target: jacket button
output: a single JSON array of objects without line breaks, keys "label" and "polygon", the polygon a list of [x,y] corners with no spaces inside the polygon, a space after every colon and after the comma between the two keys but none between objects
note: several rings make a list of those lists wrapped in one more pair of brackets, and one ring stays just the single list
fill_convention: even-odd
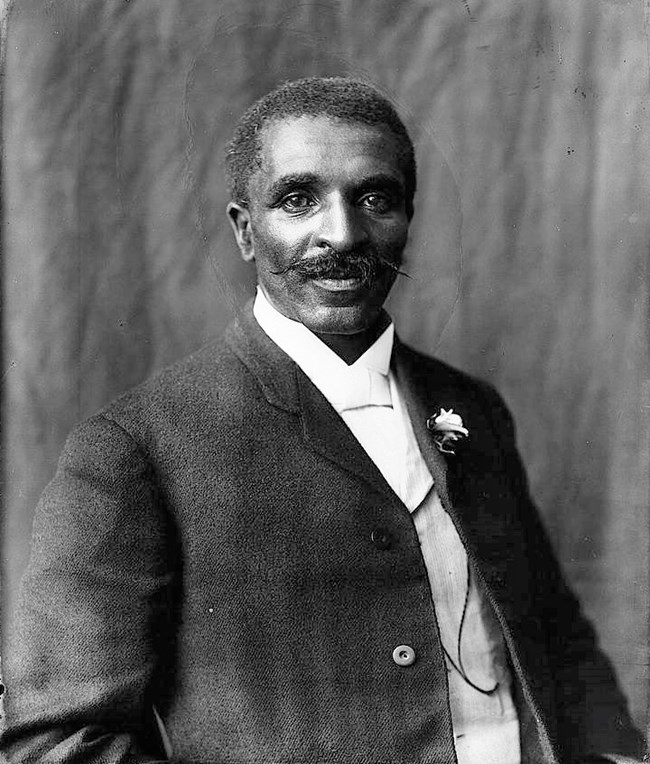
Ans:
[{"label": "jacket button", "polygon": [[407,645],[400,645],[394,649],[392,656],[395,663],[400,666],[408,666],[413,664],[416,658],[414,649]]},{"label": "jacket button", "polygon": [[387,529],[382,527],[378,527],[373,530],[371,534],[371,540],[379,550],[386,550],[390,548],[392,544],[392,539],[391,535]]}]

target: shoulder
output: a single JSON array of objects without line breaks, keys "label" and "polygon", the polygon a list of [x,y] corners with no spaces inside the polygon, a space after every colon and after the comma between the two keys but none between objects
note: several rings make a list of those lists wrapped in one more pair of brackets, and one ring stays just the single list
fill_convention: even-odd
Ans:
[{"label": "shoulder", "polygon": [[245,367],[223,340],[219,339],[204,346],[160,371],[108,403],[93,415],[76,425],[67,441],[67,451],[77,453],[82,450],[88,453],[107,448],[107,443],[122,454],[147,453],[152,442],[174,438],[174,434],[193,427],[199,437],[210,421],[213,425],[218,418],[241,407],[243,401],[255,394],[254,386],[249,379]]},{"label": "shoulder", "polygon": [[167,398],[190,394],[193,391],[207,390],[227,377],[230,367],[237,364],[237,360],[221,340],[216,340],[200,348],[191,354],[160,370],[114,400],[105,407],[101,412],[109,414],[127,410],[131,405],[146,406],[160,405]]},{"label": "shoulder", "polygon": [[229,391],[236,393],[241,386],[242,364],[222,340],[218,340],[202,347],[190,355],[181,359],[153,375],[109,403],[98,413],[122,424],[134,417],[155,416],[162,414],[178,417],[183,415],[183,411],[227,401]]}]

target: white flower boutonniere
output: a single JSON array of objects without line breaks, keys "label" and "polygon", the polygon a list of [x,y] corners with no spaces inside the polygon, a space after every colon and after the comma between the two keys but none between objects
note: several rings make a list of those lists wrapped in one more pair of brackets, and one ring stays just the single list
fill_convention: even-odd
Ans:
[{"label": "white flower boutonniere", "polygon": [[433,438],[437,448],[444,454],[455,454],[456,443],[469,436],[469,430],[464,427],[462,419],[460,415],[454,413],[453,409],[446,410],[442,407],[439,413],[434,415],[427,420],[427,428],[433,432]]}]

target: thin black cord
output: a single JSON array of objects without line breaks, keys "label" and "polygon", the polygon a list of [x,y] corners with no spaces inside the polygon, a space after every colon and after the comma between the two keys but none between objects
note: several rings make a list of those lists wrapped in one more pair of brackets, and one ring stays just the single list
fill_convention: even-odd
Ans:
[{"label": "thin black cord", "polygon": [[458,665],[456,664],[443,644],[443,649],[444,653],[452,667],[456,670],[468,685],[480,693],[490,697],[500,686],[498,681],[493,688],[488,690],[481,688],[470,680],[464,668],[461,655],[461,647],[462,633],[468,606],[470,593],[471,575],[470,563],[468,557],[467,562],[467,583],[465,599],[459,628],[457,648],[458,661]]}]

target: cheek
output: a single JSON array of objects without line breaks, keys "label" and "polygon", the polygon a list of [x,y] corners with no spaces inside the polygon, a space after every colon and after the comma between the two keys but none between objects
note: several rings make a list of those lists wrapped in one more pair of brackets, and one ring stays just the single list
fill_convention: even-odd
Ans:
[{"label": "cheek", "polygon": [[303,250],[308,244],[309,238],[299,226],[275,225],[267,225],[254,232],[254,236],[256,255],[276,265],[280,265],[289,261]]},{"label": "cheek", "polygon": [[407,241],[408,231],[408,227],[399,223],[394,223],[396,224],[387,226],[375,236],[376,245],[382,252],[397,252],[401,253],[405,246]]}]

